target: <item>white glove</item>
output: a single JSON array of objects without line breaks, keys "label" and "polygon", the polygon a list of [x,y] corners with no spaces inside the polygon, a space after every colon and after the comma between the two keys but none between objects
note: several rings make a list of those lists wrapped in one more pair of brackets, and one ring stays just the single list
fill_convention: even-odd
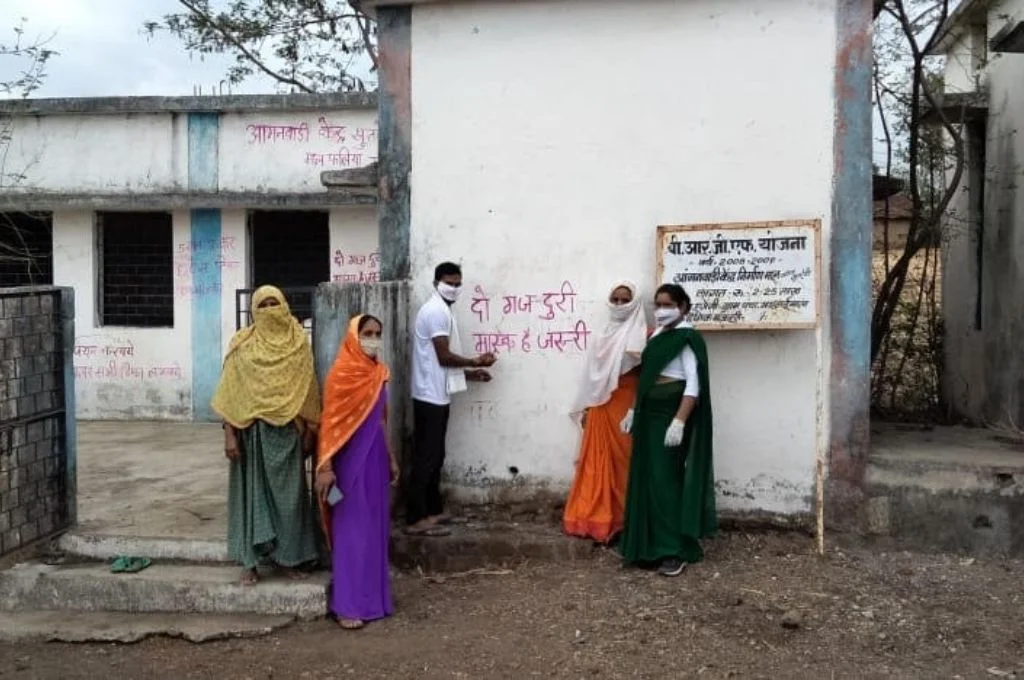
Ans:
[{"label": "white glove", "polygon": [[632,429],[634,417],[634,409],[629,409],[620,424],[620,429],[623,434],[630,434]]},{"label": "white glove", "polygon": [[666,433],[664,443],[665,447],[670,448],[678,447],[682,442],[686,423],[676,418],[671,423]]}]

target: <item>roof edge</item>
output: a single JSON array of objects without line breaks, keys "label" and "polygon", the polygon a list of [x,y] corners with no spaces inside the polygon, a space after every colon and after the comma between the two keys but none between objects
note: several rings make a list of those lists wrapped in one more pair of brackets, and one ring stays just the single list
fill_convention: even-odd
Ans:
[{"label": "roof edge", "polygon": [[[435,4],[443,2],[451,2],[454,0],[352,0],[353,5],[371,16],[375,16],[376,8],[380,6],[415,5],[426,4]],[[873,0],[873,17],[878,18],[885,0]]]},{"label": "roof edge", "polygon": [[112,115],[132,113],[212,113],[320,109],[375,109],[377,105],[377,92],[358,92],[354,93],[313,93],[166,97],[160,96],[15,99],[0,100],[0,114],[15,115]]},{"label": "roof edge", "polygon": [[991,0],[963,0],[938,29],[940,36],[928,54],[934,56],[946,54],[961,37],[966,24],[980,20],[987,22],[987,17],[986,13]]}]

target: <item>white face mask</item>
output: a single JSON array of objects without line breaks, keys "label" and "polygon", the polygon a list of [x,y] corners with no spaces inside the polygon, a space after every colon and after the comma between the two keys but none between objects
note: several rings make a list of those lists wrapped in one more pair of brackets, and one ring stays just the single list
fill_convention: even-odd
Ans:
[{"label": "white face mask", "polygon": [[679,318],[681,315],[679,308],[657,308],[654,312],[654,316],[656,321],[659,326],[664,326]]},{"label": "white face mask", "polygon": [[365,354],[371,357],[376,357],[381,346],[381,340],[373,338],[360,338],[360,345]]},{"label": "white face mask", "polygon": [[615,321],[624,321],[628,319],[632,313],[632,309],[630,304],[623,304],[619,305],[612,303],[609,300],[608,305],[611,318]]},{"label": "white face mask", "polygon": [[444,300],[453,303],[457,300],[461,292],[461,287],[456,287],[444,282],[439,282],[437,285],[437,291]]}]

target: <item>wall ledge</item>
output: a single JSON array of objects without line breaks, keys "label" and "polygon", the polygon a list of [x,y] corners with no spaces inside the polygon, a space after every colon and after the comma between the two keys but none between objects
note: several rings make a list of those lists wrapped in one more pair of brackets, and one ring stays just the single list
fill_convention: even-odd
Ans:
[{"label": "wall ledge", "polygon": [[248,208],[326,208],[337,206],[377,205],[377,197],[372,193],[333,189],[329,191],[313,193],[272,193],[252,191],[226,192],[106,193],[22,192],[0,195],[0,212],[11,211],[112,210],[164,210],[241,207]]}]

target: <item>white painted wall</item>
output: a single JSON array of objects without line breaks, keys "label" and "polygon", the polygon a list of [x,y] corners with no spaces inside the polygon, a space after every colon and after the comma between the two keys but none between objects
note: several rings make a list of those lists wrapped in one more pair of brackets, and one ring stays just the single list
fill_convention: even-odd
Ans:
[{"label": "white painted wall", "polygon": [[[788,0],[591,3],[565,1],[540,3],[482,2],[415,6],[412,25],[412,261],[419,302],[428,294],[433,266],[446,259],[463,262],[468,293],[457,307],[466,353],[472,353],[471,334],[485,329],[520,334],[571,328],[580,319],[597,328],[604,323],[603,301],[613,280],[625,276],[640,281],[649,297],[655,281],[655,229],[660,224],[822,218],[824,283],[827,287],[833,161],[835,2]],[[826,439],[824,376],[828,374],[827,325],[817,331],[709,333],[716,434],[715,451],[722,507],[792,513],[811,510],[816,450]],[[492,382],[456,399],[448,442],[448,469],[459,496],[490,497],[516,490],[510,466],[531,491],[546,487],[561,493],[571,480],[578,435],[567,414],[582,368],[580,351],[523,351],[502,353]],[[574,310],[548,323],[530,314],[502,315],[502,296],[557,291],[565,280],[580,294]],[[492,298],[490,320],[482,322],[470,309],[475,286]]]},{"label": "white painted wall", "polygon": [[[102,326],[97,317],[97,268],[94,214],[75,211],[54,214],[54,284],[75,288],[76,350],[74,360],[76,379],[76,405],[78,416],[83,419],[127,420],[144,419],[187,419],[191,417],[191,357],[190,350],[191,317],[190,300],[182,295],[175,295],[173,328],[129,328]],[[187,211],[173,214],[173,232],[175,244],[189,241],[189,217]]]},{"label": "white painted wall", "polygon": [[379,280],[378,217],[376,207],[355,206],[331,209],[329,220],[332,281],[343,283],[360,282],[373,282]]},{"label": "white painted wall", "polygon": [[[75,287],[78,354],[75,359],[78,413],[82,419],[191,419],[192,411],[191,309],[193,292],[189,211],[174,213],[175,315],[173,329],[103,328],[96,319],[97,265],[94,213],[82,211],[57,212],[54,217],[54,284]],[[153,114],[32,116],[17,118],[5,171],[27,174],[19,190],[77,193],[159,193],[188,190],[188,114]],[[222,114],[217,155],[219,190],[282,193],[324,193],[319,172],[342,162],[353,168],[374,162],[377,155],[376,111],[371,109]],[[377,213],[375,207],[345,207],[330,210],[330,244],[331,276],[338,280],[376,281],[380,265],[377,253]],[[236,327],[236,289],[249,287],[247,207],[222,209],[221,278],[221,344],[225,350]],[[296,131],[282,132],[281,125],[307,130],[296,138]]]},{"label": "white painted wall", "polygon": [[222,115],[219,143],[219,180],[222,190],[243,191],[317,191],[325,191],[319,177],[322,171],[364,166],[377,160],[377,134],[376,111],[369,109],[346,109],[335,111],[307,111],[231,114]]},{"label": "white painted wall", "polygon": [[[130,192],[172,192],[188,189],[188,114],[157,113],[153,114],[17,116],[5,172],[23,172],[27,177],[16,188],[20,190],[111,193]],[[337,110],[221,114],[218,154],[218,184],[220,191],[325,192],[319,176],[323,170],[365,166],[377,160],[377,126],[375,109],[345,109]]]},{"label": "white painted wall", "polygon": [[75,193],[91,191],[105,193],[176,190],[187,185],[187,158],[181,155],[182,146],[187,152],[187,119],[184,115],[162,114],[126,114],[122,115],[67,115],[16,117],[7,157],[4,161],[4,173],[23,173],[27,177],[15,186],[5,183],[5,190],[62,191]]},{"label": "white painted wall", "polygon": [[[192,274],[190,266],[190,215],[184,210],[173,214],[175,281],[174,328],[125,328],[101,326],[96,313],[98,263],[93,212],[58,212],[54,216],[54,284],[75,287],[76,300],[76,398],[79,417],[86,420],[189,420],[192,416],[192,363],[191,332]],[[379,270],[377,258],[377,216],[375,207],[332,208],[330,215],[331,250],[323,255],[332,259],[332,274],[339,279],[351,275],[374,281]],[[222,210],[222,265],[221,335],[224,352],[236,329],[235,290],[249,287],[247,210],[241,209]],[[336,265],[339,253],[345,255],[344,265]]]},{"label": "white painted wall", "polygon": [[226,352],[230,340],[236,330],[236,290],[248,288],[250,267],[247,255],[249,251],[249,233],[247,227],[247,210],[239,209],[222,209],[222,258],[228,262],[238,262],[237,266],[226,267],[221,270],[222,284],[221,307],[222,314],[221,325],[221,340],[223,352]]}]

